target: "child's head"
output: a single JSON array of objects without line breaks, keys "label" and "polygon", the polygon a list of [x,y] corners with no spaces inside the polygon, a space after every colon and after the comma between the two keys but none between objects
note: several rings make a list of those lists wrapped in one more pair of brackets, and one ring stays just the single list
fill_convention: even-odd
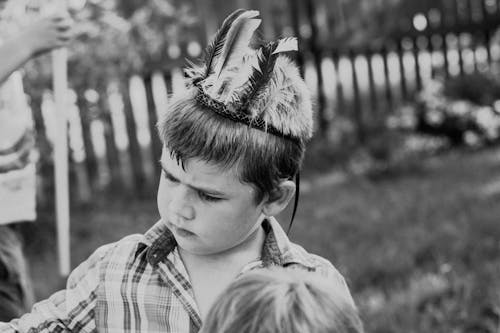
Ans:
[{"label": "child's head", "polygon": [[[241,187],[237,192],[251,193],[252,210],[242,220],[252,219],[246,227],[238,231],[236,238],[248,234],[264,215],[275,215],[285,208],[295,192],[294,177],[299,170],[303,158],[305,143],[312,135],[312,116],[310,96],[297,68],[283,53],[294,49],[294,38],[256,48],[248,46],[259,23],[258,12],[239,10],[228,17],[207,50],[204,64],[185,69],[190,81],[186,90],[173,96],[168,111],[158,125],[160,136],[165,147],[162,159],[162,165],[169,164],[178,171],[176,176],[190,185],[198,185],[190,166],[194,162],[198,168],[203,164],[208,170],[202,170],[202,187],[222,189],[229,187],[222,180],[210,179],[210,174],[227,174],[233,182],[229,186]],[[187,219],[203,214],[204,218],[212,213],[221,212],[224,205],[234,207],[230,200],[209,200],[197,205],[196,200],[183,193],[174,194],[170,184],[161,184],[158,203],[162,219],[174,219],[171,223],[179,227]],[[173,209],[168,207],[173,196],[184,195],[188,199]],[[222,195],[211,196],[216,199],[231,196],[219,191],[211,191]],[[217,219],[233,218],[237,216],[224,216]],[[167,185],[170,194],[165,196]],[[232,240],[220,248],[229,246]],[[211,197],[203,194],[202,198]]]},{"label": "child's head", "polygon": [[304,332],[313,333],[363,333],[363,326],[354,305],[340,290],[340,286],[335,286],[333,281],[327,280],[313,273],[294,269],[273,268],[253,271],[246,274],[232,283],[215,303],[207,316],[201,332],[206,333],[300,333]]},{"label": "child's head", "polygon": [[[312,110],[309,92],[296,67],[288,58],[277,50],[278,43],[268,50],[264,47],[257,49],[248,47],[254,33],[250,30],[246,35],[242,34],[239,42],[241,47],[225,57],[211,54],[210,47],[203,65],[185,70],[191,77],[192,83],[188,89],[173,98],[165,117],[159,124],[160,137],[172,155],[181,162],[196,158],[212,163],[224,169],[234,168],[238,169],[241,181],[252,185],[257,191],[257,200],[276,189],[280,181],[293,178],[300,167],[304,152],[304,144],[312,135]],[[221,36],[221,31],[233,29],[237,26],[246,24],[254,28],[260,23],[258,12],[238,10],[227,19],[214,39],[213,47],[222,49],[228,44],[227,37]],[[231,118],[222,116],[204,103],[200,102],[200,95],[222,104],[233,115],[243,114],[250,115],[251,121],[263,120],[267,128],[273,127],[279,130],[281,134],[272,134],[266,130],[260,130]],[[263,62],[261,67],[269,65],[270,69],[258,68],[255,62],[262,58],[264,53],[274,50],[277,52],[272,55],[267,54],[269,62]],[[247,85],[252,76],[268,69],[267,77],[256,78],[254,86]],[[226,60],[226,66],[218,65]]]},{"label": "child's head", "polygon": [[165,146],[173,156],[181,163],[185,163],[192,159],[199,159],[216,165],[223,170],[237,169],[241,182],[252,185],[256,190],[256,202],[260,201],[266,194],[271,195],[282,180],[293,179],[300,167],[304,152],[304,142],[297,142],[258,130],[237,122],[224,118],[196,102],[197,88],[191,88],[181,95],[175,96],[169,107],[169,112],[159,126],[161,137]]}]

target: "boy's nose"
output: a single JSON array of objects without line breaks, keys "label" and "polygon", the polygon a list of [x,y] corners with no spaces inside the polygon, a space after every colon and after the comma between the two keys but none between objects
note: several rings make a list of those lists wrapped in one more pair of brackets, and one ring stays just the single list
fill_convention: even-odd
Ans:
[{"label": "boy's nose", "polygon": [[177,218],[181,218],[183,220],[191,220],[195,218],[194,210],[191,204],[189,189],[181,185],[176,192],[172,193],[172,199],[170,203],[170,210]]}]

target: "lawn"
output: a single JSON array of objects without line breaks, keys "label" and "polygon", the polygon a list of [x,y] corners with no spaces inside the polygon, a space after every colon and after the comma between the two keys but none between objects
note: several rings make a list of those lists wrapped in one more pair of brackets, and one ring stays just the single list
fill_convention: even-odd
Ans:
[{"label": "lawn", "polygon": [[[422,160],[420,167],[411,169],[411,173],[382,177],[345,176],[334,173],[310,176],[304,180],[300,206],[290,237],[311,251],[330,259],[346,277],[362,314],[368,332],[497,332],[500,306],[500,224],[500,148],[479,151],[455,151]],[[139,200],[121,196],[112,199],[103,195],[90,205],[83,207],[74,207],[72,211],[72,259],[74,264],[83,260],[99,245],[117,240],[127,234],[143,232],[158,219],[155,198]],[[56,272],[55,246],[50,213],[42,212],[42,220],[29,233],[28,251],[31,261],[37,297],[43,298],[62,286],[64,282],[55,278]],[[280,218],[284,224],[288,223],[289,211]]]}]

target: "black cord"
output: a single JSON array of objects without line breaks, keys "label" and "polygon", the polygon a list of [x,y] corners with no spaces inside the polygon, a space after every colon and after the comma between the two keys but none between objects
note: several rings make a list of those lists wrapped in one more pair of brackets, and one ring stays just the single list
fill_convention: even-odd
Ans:
[{"label": "black cord", "polygon": [[294,205],[292,215],[287,232],[287,236],[290,233],[294,219],[294,217],[295,217],[298,205],[300,188],[300,171],[298,171],[296,175],[296,188],[294,201]]}]

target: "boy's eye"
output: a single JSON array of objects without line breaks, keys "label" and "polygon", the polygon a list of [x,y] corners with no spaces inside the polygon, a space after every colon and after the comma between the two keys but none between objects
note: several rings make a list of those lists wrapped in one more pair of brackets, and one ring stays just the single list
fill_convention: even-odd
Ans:
[{"label": "boy's eye", "polygon": [[173,177],[168,173],[164,172],[164,175],[167,180],[171,182],[177,183],[179,181]]},{"label": "boy's eye", "polygon": [[199,191],[198,190],[198,194],[201,199],[205,201],[214,202],[222,200],[221,198],[211,196],[203,192]]}]

